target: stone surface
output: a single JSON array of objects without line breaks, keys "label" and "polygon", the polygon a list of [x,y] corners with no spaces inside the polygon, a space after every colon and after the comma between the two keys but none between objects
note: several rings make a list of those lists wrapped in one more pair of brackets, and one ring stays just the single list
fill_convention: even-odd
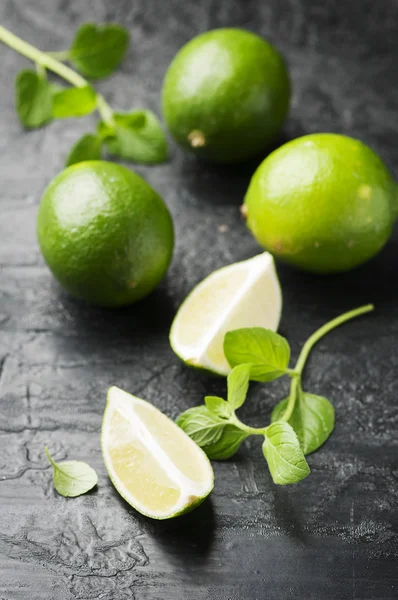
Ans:
[{"label": "stone surface", "polygon": [[[172,145],[171,162],[161,166],[136,168],[164,197],[175,218],[177,246],[170,274],[153,295],[140,305],[119,311],[96,310],[73,301],[61,292],[41,260],[35,236],[37,203],[46,184],[62,167],[67,151],[77,137],[94,126],[95,118],[59,121],[39,131],[23,132],[15,116],[12,86],[16,71],[28,63],[9,49],[1,46],[0,140],[0,266],[0,598],[4,600],[114,600],[320,600],[391,600],[398,597],[398,393],[396,340],[398,333],[397,235],[377,259],[350,274],[326,278],[309,276],[279,265],[285,303],[281,331],[291,339],[294,357],[307,336],[318,326],[344,310],[372,301],[377,312],[330,334],[313,353],[306,375],[307,388],[331,398],[337,410],[336,431],[323,449],[309,457],[312,475],[298,485],[282,488],[272,485],[257,440],[249,441],[232,461],[215,464],[216,484],[211,498],[192,514],[171,522],[153,522],[135,513],[118,496],[109,482],[101,459],[99,434],[107,387],[114,383],[151,401],[172,417],[201,401],[205,393],[224,394],[224,382],[185,368],[168,347],[168,329],[177,307],[195,283],[216,268],[260,251],[240,220],[238,208],[255,164],[228,168],[201,164]],[[97,85],[112,105],[122,109],[144,106],[159,112],[159,93],[165,69],[179,47],[197,33],[216,26],[237,25],[259,32],[278,45],[286,57],[293,78],[293,108],[279,143],[308,132],[333,131],[356,136],[373,146],[398,177],[397,0],[317,3],[310,0],[202,0],[198,2],[178,0],[95,0],[1,0],[0,23],[43,49],[66,48],[77,25],[84,21],[119,21],[131,30],[132,47],[119,72]],[[54,457],[86,460],[99,472],[99,489],[73,501],[55,495],[43,449],[47,443]],[[261,425],[280,396],[280,386],[255,386],[241,417]]]}]

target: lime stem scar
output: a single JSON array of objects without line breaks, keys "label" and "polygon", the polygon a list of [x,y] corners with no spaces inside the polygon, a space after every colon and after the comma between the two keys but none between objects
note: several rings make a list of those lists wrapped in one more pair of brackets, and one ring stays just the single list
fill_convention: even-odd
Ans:
[{"label": "lime stem scar", "polygon": [[246,204],[242,204],[240,207],[240,212],[243,219],[246,220],[248,215],[248,211],[247,206]]},{"label": "lime stem scar", "polygon": [[204,147],[206,144],[206,139],[204,133],[200,130],[193,130],[189,133],[188,138],[188,140],[192,148],[197,148]]}]

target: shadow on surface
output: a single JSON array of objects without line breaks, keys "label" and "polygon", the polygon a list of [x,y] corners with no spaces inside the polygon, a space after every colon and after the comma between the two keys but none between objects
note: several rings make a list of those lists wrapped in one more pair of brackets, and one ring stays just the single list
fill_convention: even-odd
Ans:
[{"label": "shadow on surface", "polygon": [[271,490],[272,496],[272,500],[273,512],[275,519],[283,533],[298,542],[305,543],[305,532],[300,521],[297,510],[294,503],[290,498],[289,487],[277,486],[272,486]]},{"label": "shadow on surface", "polygon": [[185,515],[171,519],[161,521],[153,520],[138,513],[133,509],[120,497],[120,500],[135,520],[139,523],[143,531],[152,537],[156,543],[170,560],[183,563],[185,568],[193,567],[205,563],[210,552],[214,537],[215,526],[214,511],[210,496],[197,508]]},{"label": "shadow on surface", "polygon": [[316,275],[300,271],[278,262],[277,267],[284,295],[284,314],[288,319],[290,314],[296,314],[300,312],[304,315],[316,310],[317,315],[331,318],[331,312],[337,314],[368,303],[373,303],[377,312],[390,313],[395,313],[398,300],[398,280],[396,276],[398,265],[398,240],[392,239],[378,256],[367,263],[349,272],[333,275]]},{"label": "shadow on surface", "polygon": [[148,296],[135,304],[129,306],[117,308],[101,308],[90,305],[68,295],[57,286],[57,290],[54,290],[68,315],[68,320],[73,322],[79,333],[91,335],[93,331],[101,334],[101,337],[109,337],[114,338],[116,334],[119,339],[128,338],[132,340],[132,336],[156,336],[168,332],[175,313],[175,307],[171,298],[168,294],[165,283],[160,285]]},{"label": "shadow on surface", "polygon": [[275,141],[270,146],[257,156],[247,161],[229,164],[220,164],[208,162],[180,151],[176,157],[180,163],[179,168],[184,171],[184,186],[198,203],[211,203],[219,206],[228,205],[238,206],[242,203],[252,176],[263,160],[276,149],[295,138],[305,134],[300,124],[290,121]]}]

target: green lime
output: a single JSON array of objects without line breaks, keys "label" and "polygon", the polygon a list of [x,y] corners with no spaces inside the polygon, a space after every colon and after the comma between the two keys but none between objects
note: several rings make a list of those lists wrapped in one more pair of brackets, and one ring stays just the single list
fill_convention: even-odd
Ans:
[{"label": "green lime", "polygon": [[172,135],[183,147],[208,160],[227,163],[245,160],[264,150],[277,135],[288,112],[290,96],[290,83],[287,68],[279,52],[262,38],[245,30],[229,28],[209,31],[194,38],[181,49],[172,62],[166,74],[163,86],[162,97],[164,118]]},{"label": "green lime", "polygon": [[166,206],[157,193],[140,177],[123,166],[103,161],[87,161],[68,168],[55,177],[45,191],[40,204],[37,223],[38,241],[45,260],[55,277],[64,288],[73,295],[94,304],[106,307],[122,306],[135,302],[150,293],[164,276],[171,260],[174,239],[172,219]]},{"label": "green lime", "polygon": [[286,144],[268,156],[258,168],[250,183],[242,209],[249,228],[258,242],[276,256],[293,265],[312,272],[325,273],[347,271],[368,260],[381,250],[390,236],[396,215],[398,201],[397,186],[381,159],[368,147],[358,140],[335,134],[315,134],[301,137]]}]

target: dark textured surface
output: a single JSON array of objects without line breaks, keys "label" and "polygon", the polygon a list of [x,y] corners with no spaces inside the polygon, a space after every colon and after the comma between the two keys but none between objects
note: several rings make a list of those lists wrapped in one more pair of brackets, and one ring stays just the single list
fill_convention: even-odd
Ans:
[{"label": "dark textured surface", "polygon": [[[282,329],[292,342],[294,354],[314,328],[347,309],[373,300],[378,311],[333,333],[317,347],[306,374],[307,387],[330,398],[337,408],[336,430],[326,446],[309,458],[312,475],[293,487],[281,488],[272,485],[257,440],[247,443],[235,460],[215,465],[216,485],[211,499],[193,513],[179,520],[158,523],[142,518],[124,504],[108,481],[100,454],[99,433],[107,386],[114,383],[149,400],[172,416],[201,401],[205,392],[223,393],[224,383],[185,368],[169,349],[167,334],[175,310],[191,287],[214,268],[252,255],[259,250],[240,220],[238,208],[254,165],[226,168],[202,165],[173,147],[170,164],[138,169],[166,200],[176,221],[177,247],[169,277],[147,301],[124,311],[101,311],[79,305],[60,292],[41,260],[35,237],[35,215],[43,187],[61,168],[72,141],[92,126],[95,118],[57,122],[39,131],[23,133],[13,110],[13,77],[27,61],[1,46],[0,147],[1,212],[0,231],[0,396],[0,598],[7,600],[82,599],[125,600],[298,600],[388,600],[398,597],[398,396],[396,339],[398,334],[397,235],[377,260],[346,276],[317,278],[279,267],[285,302]],[[123,108],[146,106],[159,112],[159,93],[164,70],[178,48],[195,34],[212,27],[237,24],[262,33],[276,43],[288,59],[294,86],[293,106],[282,140],[315,131],[346,132],[372,145],[398,177],[398,35],[398,2],[285,0],[255,1],[202,0],[198,2],[133,0],[121,1],[1,0],[0,22],[40,47],[59,50],[67,45],[77,24],[85,20],[118,20],[130,28],[133,45],[119,73],[97,85],[113,105]],[[55,495],[43,449],[46,443],[57,460],[66,457],[87,460],[100,473],[98,491],[70,501]],[[279,386],[255,386],[242,416],[260,425],[280,395]]]}]

